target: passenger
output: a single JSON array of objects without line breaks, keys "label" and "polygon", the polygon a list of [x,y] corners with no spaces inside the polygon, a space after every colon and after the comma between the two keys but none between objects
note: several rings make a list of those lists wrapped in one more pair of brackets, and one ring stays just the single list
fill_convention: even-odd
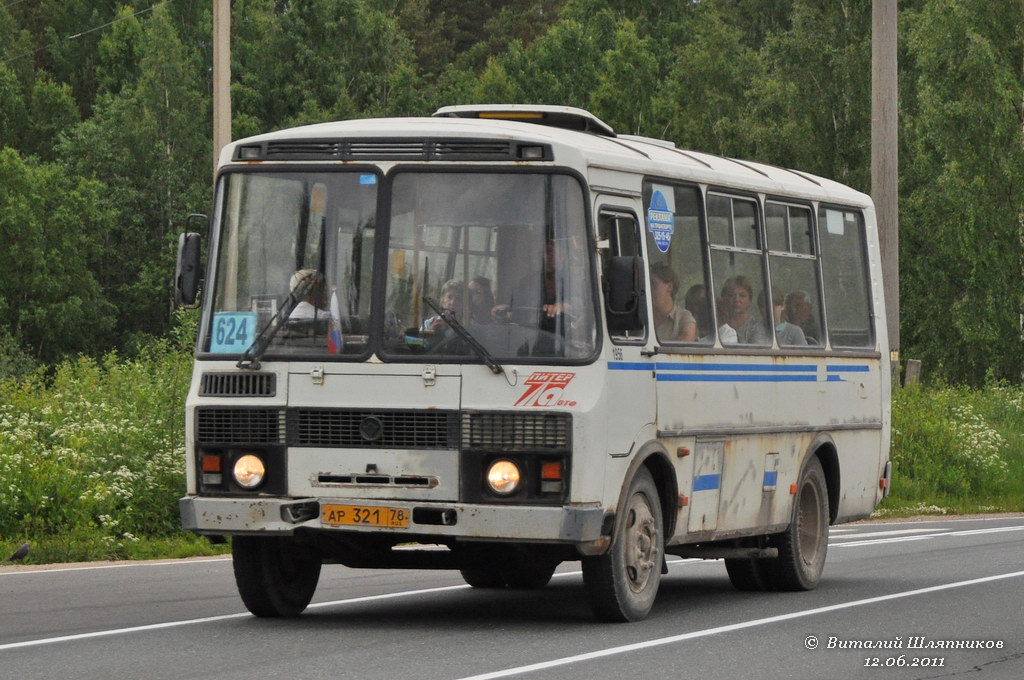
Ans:
[{"label": "passenger", "polygon": [[323,275],[313,269],[303,269],[295,272],[290,279],[290,291],[295,292],[300,286],[308,281],[309,285],[304,295],[288,316],[289,321],[300,321],[322,319],[328,319],[330,315],[329,311],[324,308],[327,304],[327,292]]},{"label": "passenger", "polygon": [[706,288],[704,284],[695,284],[689,288],[685,296],[684,301],[685,309],[691,313],[694,317],[697,325],[697,331],[700,339],[710,338],[712,331],[709,312]]},{"label": "passenger", "polygon": [[422,331],[438,331],[449,327],[444,318],[461,320],[464,296],[464,286],[461,281],[453,280],[447,280],[442,287],[439,305],[442,311],[440,315],[436,314],[424,320],[421,327]]},{"label": "passenger", "polygon": [[662,342],[694,342],[697,338],[697,323],[693,313],[675,304],[674,298],[678,285],[678,280],[675,273],[668,264],[661,262],[651,266],[652,299],[654,314],[654,325],[658,340]]},{"label": "passenger", "polygon": [[736,336],[735,343],[741,344],[768,345],[770,336],[767,329],[759,316],[751,314],[750,305],[754,297],[751,284],[744,276],[740,275],[727,279],[722,289],[723,315],[726,322],[720,330],[723,344],[733,344],[726,339],[731,339],[730,330],[734,331]]},{"label": "passenger", "polygon": [[777,324],[775,325],[777,341],[780,347],[795,346],[805,346],[808,344],[803,331],[800,326],[790,322],[786,307],[785,301],[787,301],[795,294],[792,292],[786,296]]},{"label": "passenger", "polygon": [[810,296],[805,291],[795,290],[787,294],[785,298],[785,312],[787,321],[799,327],[804,335],[806,344],[819,345],[820,328],[817,321],[813,316],[813,308]]},{"label": "passenger", "polygon": [[470,321],[480,324],[492,323],[492,311],[495,302],[490,279],[484,276],[475,276],[468,284],[470,316]]}]

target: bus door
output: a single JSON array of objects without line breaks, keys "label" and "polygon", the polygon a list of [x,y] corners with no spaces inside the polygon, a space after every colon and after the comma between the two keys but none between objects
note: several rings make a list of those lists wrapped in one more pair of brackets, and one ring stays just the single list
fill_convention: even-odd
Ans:
[{"label": "bus door", "polygon": [[[612,456],[625,456],[633,452],[636,442],[653,437],[653,421],[655,412],[653,368],[643,368],[651,359],[642,356],[647,337],[646,312],[640,226],[634,209],[623,206],[623,199],[608,198],[606,202],[599,199],[597,206],[599,243],[601,247],[602,285],[604,289],[606,330],[611,343],[611,351],[608,362],[606,423],[607,429],[608,453]],[[640,313],[631,316],[616,313],[608,307],[609,278],[613,267],[628,266],[630,258],[640,270],[637,304],[641,306]],[[642,434],[645,428],[652,429],[649,435]]]}]

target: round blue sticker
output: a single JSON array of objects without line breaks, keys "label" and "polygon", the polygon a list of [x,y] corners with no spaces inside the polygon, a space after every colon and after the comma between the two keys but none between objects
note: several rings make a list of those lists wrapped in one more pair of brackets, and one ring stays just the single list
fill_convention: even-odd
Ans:
[{"label": "round blue sticker", "polygon": [[655,190],[652,195],[647,215],[649,229],[660,252],[664,253],[668,251],[674,230],[674,214],[670,208],[664,194],[659,190]]}]

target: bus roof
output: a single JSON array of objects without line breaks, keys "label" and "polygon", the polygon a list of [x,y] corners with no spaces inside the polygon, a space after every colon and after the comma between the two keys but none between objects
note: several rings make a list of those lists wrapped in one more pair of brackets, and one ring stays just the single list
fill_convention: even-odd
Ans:
[{"label": "bus roof", "polygon": [[[670,141],[631,135],[618,135],[605,123],[585,110],[569,107],[524,105],[472,105],[443,107],[431,117],[361,119],[315,124],[277,131],[232,142],[221,151],[220,163],[222,167],[238,163],[290,161],[321,162],[378,160],[416,162],[428,160],[495,161],[494,147],[481,143],[486,139],[522,145],[534,144],[549,145],[555,165],[572,167],[585,174],[598,169],[625,172],[732,188],[871,207],[871,198],[835,181],[800,171],[678,148]],[[449,150],[449,156],[425,157],[424,142]],[[522,163],[525,156],[501,158]],[[351,153],[340,155],[340,149],[347,143]]]}]

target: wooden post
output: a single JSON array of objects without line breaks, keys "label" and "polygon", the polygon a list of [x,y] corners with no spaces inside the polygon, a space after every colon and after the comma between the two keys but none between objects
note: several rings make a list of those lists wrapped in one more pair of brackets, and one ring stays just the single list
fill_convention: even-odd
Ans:
[{"label": "wooden post", "polygon": [[895,363],[899,361],[900,338],[899,319],[898,165],[897,0],[872,0],[872,70],[871,189],[875,207],[879,234],[890,354]]},{"label": "wooden post", "polygon": [[906,361],[905,385],[917,384],[920,382],[922,364],[921,360],[914,359]]},{"label": "wooden post", "polygon": [[213,171],[215,175],[221,149],[231,141],[230,62],[230,0],[213,0]]}]

